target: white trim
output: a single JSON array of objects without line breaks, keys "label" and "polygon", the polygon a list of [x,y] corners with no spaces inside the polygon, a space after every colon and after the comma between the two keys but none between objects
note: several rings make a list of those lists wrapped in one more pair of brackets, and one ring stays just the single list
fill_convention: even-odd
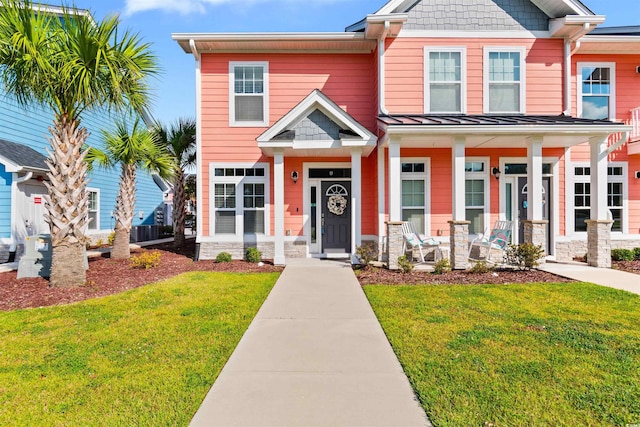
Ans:
[{"label": "white trim", "polygon": [[529,31],[525,30],[515,31],[501,31],[497,30],[493,31],[467,30],[422,30],[402,29],[397,37],[400,38],[445,38],[492,39],[541,39],[551,38],[551,33],[548,31]]},{"label": "white trim", "polygon": [[388,189],[389,201],[389,221],[401,221],[402,217],[401,206],[401,154],[400,143],[396,141],[389,141],[388,150],[388,177],[389,185]]},{"label": "white trim", "polygon": [[[424,225],[425,235],[431,236],[431,197],[432,193],[431,182],[431,157],[401,157],[401,167],[403,163],[424,163],[425,168],[424,172],[404,172],[400,171],[401,175],[401,183],[405,178],[408,180],[424,180]],[[400,201],[401,217],[404,209],[401,193]],[[415,207],[411,206],[410,209],[417,209],[420,207]]]},{"label": "white trim", "polygon": [[[319,252],[311,252],[311,243],[310,239],[311,235],[310,211],[311,197],[310,187],[317,184],[318,190],[317,195],[318,199],[318,203],[317,219],[319,220],[321,213],[319,201],[321,197],[321,185],[322,179],[309,179],[309,173],[310,169],[321,168],[351,168],[351,162],[303,162],[302,166],[303,172],[303,181],[305,184],[303,188],[303,222],[304,234],[307,244],[307,257],[317,254],[322,252],[322,242],[321,229],[316,226],[316,244]],[[345,181],[351,181],[351,178],[344,178]],[[337,181],[342,179],[336,179]]]},{"label": "white trim", "polygon": [[355,254],[357,247],[362,244],[362,182],[362,149],[358,148],[351,148],[351,200],[352,206],[351,213],[352,217],[351,242],[351,253]]},{"label": "white trim", "polygon": [[[471,179],[475,180],[480,179],[484,179],[484,209],[483,213],[484,219],[484,226],[482,231],[486,230],[490,230],[491,224],[491,207],[490,186],[491,172],[490,157],[486,156],[475,156],[471,157],[465,157],[465,176],[464,191],[463,193],[466,197],[466,180]],[[466,163],[472,163],[474,162],[480,162],[484,163],[485,169],[483,172],[466,172]],[[464,208],[465,212],[465,220],[466,218],[466,211],[468,207],[465,200]],[[468,234],[472,234],[470,229]]]},{"label": "white trim", "polygon": [[[506,114],[510,113],[519,114],[526,114],[526,90],[527,86],[526,81],[526,47],[522,46],[484,46],[483,51],[483,112],[486,114],[491,114],[495,113],[500,114]],[[495,52],[516,52],[520,54],[520,78],[519,82],[520,86],[520,111],[511,111],[491,112],[489,111],[490,103],[490,81],[489,77],[490,73],[489,64],[489,54]]]},{"label": "white trim", "polygon": [[[264,211],[265,231],[264,235],[267,236],[271,235],[270,231],[271,201],[271,180],[270,165],[268,162],[244,163],[217,163],[211,162],[209,165],[209,236],[217,238],[224,236],[232,236],[232,241],[243,241],[253,234],[244,234],[243,212],[244,208],[243,192],[240,186],[245,183],[258,183],[265,184],[265,206]],[[226,234],[224,235],[215,233],[215,184],[236,184],[236,204],[235,208],[236,216],[235,234]],[[231,176],[215,176],[215,168],[264,168],[265,173],[263,177]]]},{"label": "white trim", "polygon": [[418,134],[433,135],[472,135],[476,134],[515,135],[527,136],[534,135],[577,135],[579,134],[587,136],[600,135],[610,135],[615,133],[631,131],[633,127],[626,125],[618,124],[606,125],[533,125],[506,125],[502,126],[490,125],[475,125],[472,127],[468,125],[413,125],[409,126],[401,125],[383,125],[379,126],[386,134],[400,135],[405,134],[414,135]]},{"label": "white trim", "polygon": [[[447,114],[454,113],[467,114],[467,68],[466,47],[447,47],[441,46],[437,47],[429,46],[425,46],[423,53],[424,66],[423,70],[424,94],[424,113],[442,113]],[[460,99],[460,111],[452,111],[444,112],[440,111],[432,112],[430,108],[430,86],[431,82],[429,76],[430,76],[429,57],[429,53],[459,53],[461,62]]]},{"label": "white trim", "polygon": [[610,77],[611,81],[610,85],[609,102],[609,120],[616,121],[616,62],[578,62],[576,70],[577,101],[577,113],[578,117],[582,117],[583,111],[582,99],[583,95],[582,88],[582,68],[588,67],[605,68],[610,68]]},{"label": "white trim", "polygon": [[385,149],[381,146],[377,146],[377,176],[378,198],[378,243],[382,249],[383,238],[386,234],[385,219],[386,211],[385,206],[386,208],[385,167]]},{"label": "white trim", "polygon": [[[229,127],[263,127],[268,126],[269,122],[269,63],[264,61],[243,61],[239,62],[231,61],[229,63]],[[235,116],[235,75],[234,71],[236,67],[263,67],[263,91],[262,95],[263,99],[263,121],[236,121]]]},{"label": "white trim", "polygon": [[[86,189],[87,192],[93,192],[97,194],[97,200],[96,219],[95,228],[91,228],[87,227],[87,232],[96,232],[101,230],[101,224],[100,220],[101,212],[101,197],[100,188],[88,187]],[[90,212],[89,206],[87,206],[87,211]]]},{"label": "white trim", "polygon": [[464,137],[455,137],[452,146],[452,219],[455,221],[462,221],[466,219],[465,186],[465,171],[466,141]]},{"label": "white trim", "polygon": [[[273,180],[274,202],[274,235],[275,239],[274,252],[274,265],[285,265],[286,261],[285,257],[284,240],[285,232],[284,209],[284,159],[283,150],[278,150],[274,155]],[[265,223],[265,232],[268,227]]]},{"label": "white trim", "polygon": [[[196,180],[197,184],[196,186],[197,200],[204,201],[203,183],[204,175],[202,141],[202,87],[201,64],[201,58],[195,49],[195,43],[191,41],[192,48],[196,64],[195,75],[195,87],[196,117]],[[204,235],[203,224],[203,203],[197,203],[196,208],[196,242],[201,242]],[[209,220],[209,233],[212,234],[212,224]]]}]

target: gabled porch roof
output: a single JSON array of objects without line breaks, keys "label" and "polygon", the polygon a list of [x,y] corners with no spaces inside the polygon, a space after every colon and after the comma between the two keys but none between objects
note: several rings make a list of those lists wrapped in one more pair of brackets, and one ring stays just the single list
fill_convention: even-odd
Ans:
[{"label": "gabled porch roof", "polygon": [[[529,137],[542,137],[543,147],[569,147],[587,142],[591,138],[629,132],[633,127],[621,123],[604,120],[592,120],[561,115],[557,116],[537,115],[417,115],[382,115],[378,117],[379,127],[386,135],[381,144],[387,145],[390,138],[398,139],[403,147],[422,147],[443,148],[452,147],[455,138],[464,136],[466,148],[504,148],[525,147]],[[626,142],[628,138],[623,136],[621,143]]]},{"label": "gabled porch roof", "polygon": [[351,148],[361,148],[363,156],[368,156],[376,146],[377,137],[318,89],[312,92],[264,133],[257,138],[258,145],[266,155],[271,156],[278,150],[283,150],[285,156],[325,156],[346,157],[351,156]]},{"label": "gabled porch roof", "polygon": [[7,172],[20,172],[24,170],[36,172],[44,172],[49,171],[45,162],[47,157],[33,149],[25,145],[12,142],[0,139],[0,164],[4,165]]}]

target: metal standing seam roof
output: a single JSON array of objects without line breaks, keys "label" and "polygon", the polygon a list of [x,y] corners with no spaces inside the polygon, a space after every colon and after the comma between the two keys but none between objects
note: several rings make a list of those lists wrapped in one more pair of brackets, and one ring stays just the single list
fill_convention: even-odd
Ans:
[{"label": "metal standing seam roof", "polygon": [[600,36],[608,35],[611,36],[636,36],[640,37],[640,26],[618,26],[614,27],[599,27],[590,32],[589,35]]},{"label": "metal standing seam roof", "polygon": [[47,166],[45,162],[47,158],[46,156],[28,146],[0,139],[0,156],[17,166],[29,169],[44,170],[48,170]]},{"label": "metal standing seam roof", "polygon": [[383,123],[390,126],[396,125],[401,126],[426,126],[430,125],[439,126],[519,126],[527,125],[552,126],[562,126],[572,125],[579,126],[618,126],[623,124],[607,120],[594,120],[561,115],[556,116],[540,115],[441,115],[423,114],[397,115],[393,115],[381,115],[377,118]]}]

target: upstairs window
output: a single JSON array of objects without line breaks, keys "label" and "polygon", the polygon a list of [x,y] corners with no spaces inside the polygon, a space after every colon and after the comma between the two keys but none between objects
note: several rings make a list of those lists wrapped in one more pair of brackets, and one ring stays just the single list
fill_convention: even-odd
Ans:
[{"label": "upstairs window", "polygon": [[600,120],[615,119],[615,83],[614,79],[615,71],[615,64],[611,63],[592,64],[586,63],[578,63],[578,113],[580,117],[588,119]]},{"label": "upstairs window", "polygon": [[490,48],[485,50],[484,99],[484,109],[486,113],[525,113],[525,48]]},{"label": "upstairs window", "polygon": [[268,63],[235,63],[231,62],[230,67],[230,126],[268,126]]},{"label": "upstairs window", "polygon": [[461,48],[452,49],[448,48],[444,50],[425,48],[425,113],[465,113],[465,103],[465,50]]}]

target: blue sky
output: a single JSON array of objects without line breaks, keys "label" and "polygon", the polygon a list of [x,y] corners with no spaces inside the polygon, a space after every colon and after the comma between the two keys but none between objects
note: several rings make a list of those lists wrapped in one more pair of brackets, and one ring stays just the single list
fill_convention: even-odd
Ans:
[{"label": "blue sky", "polygon": [[[107,14],[119,14],[123,26],[141,34],[144,40],[153,44],[153,48],[159,58],[163,73],[153,83],[156,89],[152,115],[164,123],[169,123],[180,117],[195,117],[195,69],[193,57],[184,53],[171,38],[171,33],[182,32],[237,32],[282,31],[300,32],[315,31],[343,31],[345,27],[374,12],[385,4],[385,0],[168,0],[75,0],[75,6],[93,11],[95,18],[100,19]],[[605,26],[629,25],[640,25],[640,0],[582,0],[594,13],[608,16]],[[55,4],[56,0],[50,0],[45,3]]]}]

